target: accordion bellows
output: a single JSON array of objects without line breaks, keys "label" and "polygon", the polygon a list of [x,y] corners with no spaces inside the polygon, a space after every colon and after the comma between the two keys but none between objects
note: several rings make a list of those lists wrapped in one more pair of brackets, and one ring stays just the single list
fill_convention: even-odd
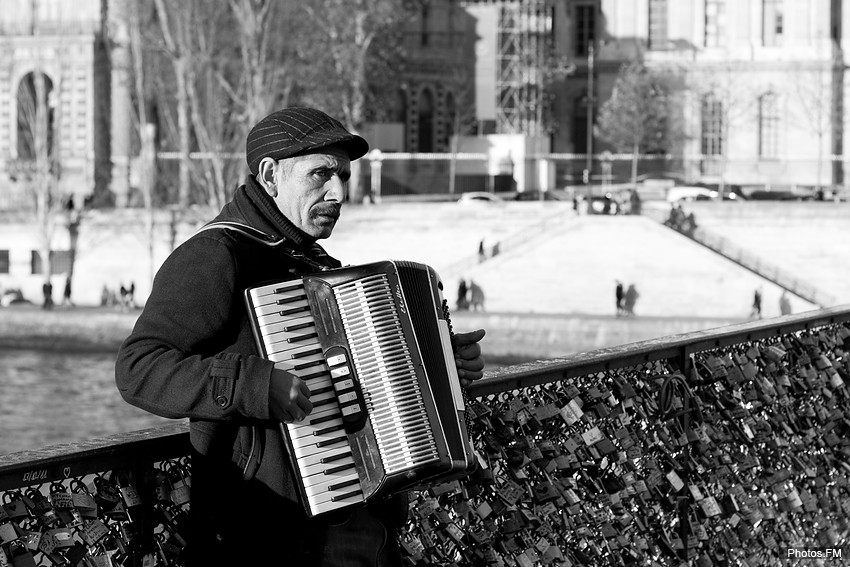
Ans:
[{"label": "accordion bellows", "polygon": [[244,292],[259,353],[280,368],[303,378],[311,390],[312,413],[300,423],[281,424],[306,511],[311,516],[357,504],[431,482],[444,481],[465,476],[475,465],[466,425],[466,410],[454,360],[448,305],[442,295],[442,283],[432,267],[414,262],[385,261],[320,272],[251,288]]}]

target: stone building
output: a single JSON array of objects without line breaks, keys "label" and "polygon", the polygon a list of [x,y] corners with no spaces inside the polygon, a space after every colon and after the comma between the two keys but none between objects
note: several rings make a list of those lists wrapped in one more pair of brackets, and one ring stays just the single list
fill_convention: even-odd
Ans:
[{"label": "stone building", "polygon": [[848,27],[848,11],[841,0],[568,0],[570,47],[578,71],[566,81],[566,92],[559,102],[562,120],[569,125],[556,147],[583,154],[594,141],[587,136],[588,88],[593,84],[591,114],[610,96],[620,66],[640,58],[650,66],[675,70],[681,76],[686,100],[684,105],[685,143],[673,152],[682,161],[679,173],[690,180],[717,180],[722,174],[727,182],[742,184],[789,185],[843,184],[846,96],[843,33]]},{"label": "stone building", "polygon": [[0,209],[30,208],[30,195],[25,182],[29,157],[26,141],[25,92],[35,73],[43,73],[49,110],[55,133],[52,150],[57,155],[61,170],[58,176],[60,194],[74,196],[78,203],[94,193],[121,190],[117,187],[127,178],[127,165],[131,127],[126,88],[119,71],[126,62],[126,54],[116,40],[121,26],[110,25],[111,3],[104,0],[5,0],[0,15],[0,166]]}]

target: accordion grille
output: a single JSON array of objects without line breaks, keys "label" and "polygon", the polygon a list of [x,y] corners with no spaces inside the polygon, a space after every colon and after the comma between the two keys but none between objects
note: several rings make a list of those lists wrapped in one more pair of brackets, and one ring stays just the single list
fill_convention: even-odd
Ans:
[{"label": "accordion grille", "polygon": [[377,274],[335,287],[334,292],[351,352],[351,356],[367,402],[369,417],[384,468],[388,474],[405,470],[439,458],[419,383],[387,276],[383,274]]}]

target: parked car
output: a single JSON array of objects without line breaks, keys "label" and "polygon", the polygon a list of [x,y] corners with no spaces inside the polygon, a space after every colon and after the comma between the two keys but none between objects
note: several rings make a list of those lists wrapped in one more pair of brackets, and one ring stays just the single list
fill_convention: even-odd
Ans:
[{"label": "parked car", "polygon": [[667,201],[672,203],[682,201],[708,200],[716,198],[719,195],[717,191],[698,186],[675,186],[668,189],[666,197]]},{"label": "parked car", "polygon": [[0,306],[4,306],[4,307],[16,304],[25,303],[31,303],[25,299],[20,289],[7,289],[0,297]]},{"label": "parked car", "polygon": [[838,202],[841,201],[845,202],[850,201],[850,188],[839,186],[833,187],[825,187],[815,193],[817,200],[828,201],[834,201]]},{"label": "parked car", "polygon": [[790,200],[799,201],[810,201],[816,198],[815,190],[799,188],[795,186],[766,186],[754,189],[748,193],[747,198],[753,200],[775,200],[786,201]]},{"label": "parked car", "polygon": [[[667,190],[667,202],[714,200],[718,198],[719,193],[718,189],[706,187],[699,185],[690,185],[686,186],[674,186]],[[723,200],[737,201],[741,199],[741,194],[731,187],[724,187]]]},{"label": "parked car", "polygon": [[480,191],[475,191],[473,192],[462,193],[458,201],[458,205],[477,205],[500,204],[504,203],[504,199],[497,195],[491,193]]},{"label": "parked car", "polygon": [[[541,191],[537,190],[530,190],[519,192],[512,198],[516,201],[537,201],[541,200]],[[567,196],[561,191],[550,190],[542,192],[543,200],[551,200],[564,201],[568,200]]]}]

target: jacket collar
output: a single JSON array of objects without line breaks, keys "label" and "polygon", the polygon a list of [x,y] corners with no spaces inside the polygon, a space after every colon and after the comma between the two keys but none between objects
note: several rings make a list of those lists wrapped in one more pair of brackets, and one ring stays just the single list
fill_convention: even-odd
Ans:
[{"label": "jacket collar", "polygon": [[[271,196],[257,182],[253,175],[249,175],[244,186],[244,195],[270,227],[277,235],[285,238],[300,248],[305,249],[311,247],[317,240],[307,234],[294,225],[289,219],[282,214]],[[258,226],[260,230],[264,229]]]}]

